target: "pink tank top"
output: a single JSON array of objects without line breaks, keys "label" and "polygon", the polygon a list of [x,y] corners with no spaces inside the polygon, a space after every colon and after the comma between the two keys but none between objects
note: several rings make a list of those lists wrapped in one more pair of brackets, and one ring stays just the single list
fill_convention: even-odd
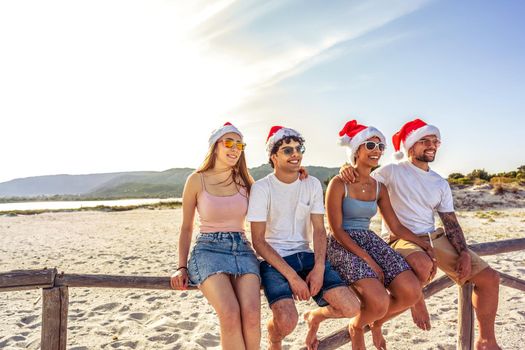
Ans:
[{"label": "pink tank top", "polygon": [[212,195],[206,191],[202,175],[201,176],[202,190],[197,199],[197,209],[200,220],[200,232],[204,233],[223,232],[245,232],[244,223],[248,208],[248,199],[244,187],[236,194],[229,196],[216,196]]}]

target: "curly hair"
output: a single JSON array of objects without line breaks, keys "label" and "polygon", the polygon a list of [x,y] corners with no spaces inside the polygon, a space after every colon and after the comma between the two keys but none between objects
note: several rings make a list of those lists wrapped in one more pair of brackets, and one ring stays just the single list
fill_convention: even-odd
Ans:
[{"label": "curly hair", "polygon": [[272,159],[271,161],[271,156],[277,153],[279,149],[284,143],[288,144],[292,141],[298,142],[301,146],[305,144],[305,139],[301,137],[293,136],[287,136],[285,137],[274,144],[270,154],[269,161],[269,163],[273,169],[274,165]]}]

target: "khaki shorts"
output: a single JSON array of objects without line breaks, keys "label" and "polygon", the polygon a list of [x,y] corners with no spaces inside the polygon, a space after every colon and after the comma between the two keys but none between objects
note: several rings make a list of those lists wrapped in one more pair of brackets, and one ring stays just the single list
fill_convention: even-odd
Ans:
[{"label": "khaki shorts", "polygon": [[[439,228],[431,234],[431,235],[438,266],[443,272],[458,284],[461,285],[489,266],[486,262],[470,249],[468,250],[471,257],[471,274],[460,281],[455,270],[457,260],[459,255],[446,236],[442,228]],[[398,252],[405,258],[412,253],[420,251],[423,252],[422,248],[412,242],[400,239],[390,242],[391,247]],[[419,236],[424,240],[429,241],[429,236]]]}]

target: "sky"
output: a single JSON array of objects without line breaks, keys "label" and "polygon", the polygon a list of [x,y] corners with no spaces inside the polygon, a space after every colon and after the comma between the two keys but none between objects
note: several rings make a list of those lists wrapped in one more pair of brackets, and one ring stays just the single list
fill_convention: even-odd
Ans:
[{"label": "sky", "polygon": [[[228,121],[243,131],[249,167],[266,164],[265,141],[272,124],[294,128],[304,135],[307,150],[302,164],[337,167],[345,162],[345,152],[337,143],[339,130],[350,119],[379,128],[389,139],[406,122],[417,117],[441,129],[442,144],[432,168],[442,175],[482,168],[492,173],[514,170],[525,163],[525,25],[522,19],[525,3],[519,0],[492,1],[414,0],[354,1],[254,1],[250,0],[186,1],[18,1],[0,1],[0,149],[1,153],[0,182],[23,177],[57,174],[83,174],[128,171],[160,171],[177,167],[197,167],[206,155],[209,132]],[[381,165],[392,161],[393,146],[389,140]]]}]

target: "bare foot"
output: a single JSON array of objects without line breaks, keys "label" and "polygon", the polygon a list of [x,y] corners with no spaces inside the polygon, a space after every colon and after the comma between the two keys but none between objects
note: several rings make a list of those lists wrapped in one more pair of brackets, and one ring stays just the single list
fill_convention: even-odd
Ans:
[{"label": "bare foot", "polygon": [[423,330],[431,330],[430,319],[429,314],[427,309],[426,304],[422,297],[418,302],[411,307],[411,312],[413,320],[417,327]]},{"label": "bare foot", "polygon": [[370,329],[372,334],[373,342],[374,346],[379,350],[385,350],[387,349],[386,345],[386,341],[382,334],[382,330],[381,325],[377,324],[370,324]]},{"label": "bare foot", "polygon": [[349,328],[349,333],[351,338],[352,344],[352,350],[366,350],[365,342],[364,337],[364,332],[362,328],[354,327],[352,326],[354,325],[349,325],[348,330]]},{"label": "bare foot", "polygon": [[304,320],[308,323],[308,332],[305,341],[306,346],[308,350],[316,350],[318,346],[319,342],[317,338],[317,332],[319,327],[320,321],[316,319],[311,311],[306,311],[303,315]]},{"label": "bare foot", "polygon": [[268,350],[281,350],[282,348],[281,343],[283,342],[279,341],[275,341],[268,340]]},{"label": "bare foot", "polygon": [[[282,348],[282,340],[276,332],[274,328],[273,319],[272,317],[268,322],[267,325],[269,335],[268,340],[268,350],[281,350]],[[274,340],[277,339],[279,340]]]},{"label": "bare foot", "polygon": [[478,337],[478,339],[476,342],[476,350],[501,350],[501,349],[498,345],[495,340],[493,341],[488,341],[483,339],[479,339]]}]

